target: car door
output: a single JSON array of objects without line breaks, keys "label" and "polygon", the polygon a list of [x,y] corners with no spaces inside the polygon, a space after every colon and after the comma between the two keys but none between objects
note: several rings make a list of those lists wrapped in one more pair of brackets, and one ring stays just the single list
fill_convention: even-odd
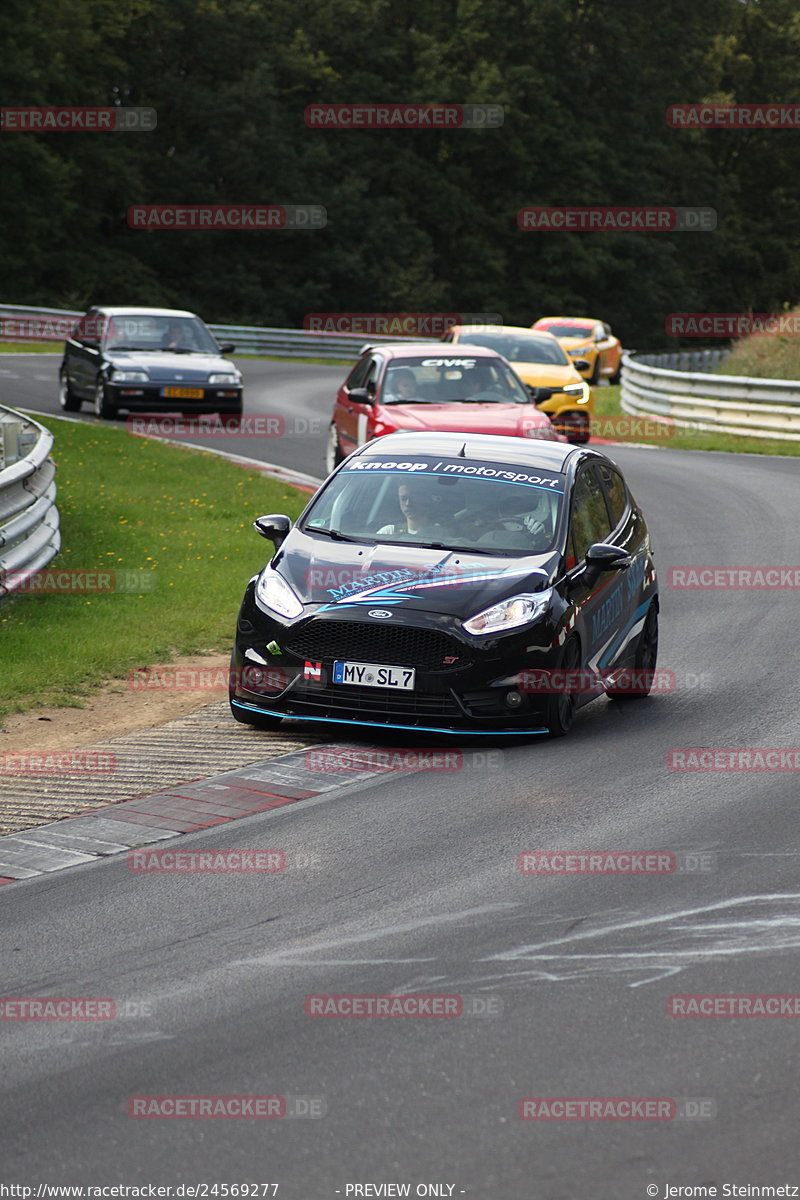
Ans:
[{"label": "car door", "polygon": [[96,379],[101,362],[100,344],[102,335],[103,315],[99,310],[91,309],[81,319],[65,345],[65,367],[71,389],[83,399],[93,399]]},{"label": "car door", "polygon": [[[341,407],[342,416],[339,422],[340,440],[342,451],[347,455],[359,446],[370,440],[370,418],[372,414],[382,359],[378,356],[367,354],[364,372],[358,375],[359,382],[348,381],[345,387]],[[369,402],[352,397],[352,391],[356,388],[364,388],[372,395]]]},{"label": "car door", "polygon": [[613,360],[614,354],[614,340],[607,326],[598,322],[594,329],[594,339],[599,361],[598,370],[600,374],[612,374],[615,368]]},{"label": "car door", "polygon": [[626,601],[620,578],[624,572],[614,571],[605,572],[588,585],[581,580],[587,550],[593,543],[611,541],[612,524],[605,492],[597,463],[587,462],[580,467],[573,489],[566,555],[568,595],[575,606],[575,629],[581,643],[583,664],[593,669],[605,666],[605,651],[625,616]]},{"label": "car door", "polygon": [[343,453],[348,454],[356,447],[357,421],[355,415],[354,406],[350,398],[350,393],[352,389],[363,386],[365,380],[372,361],[372,356],[365,352],[355,365],[339,391],[337,397],[334,418],[339,436],[339,440]]},{"label": "car door", "polygon": [[640,514],[632,503],[624,479],[612,464],[598,463],[597,468],[604,490],[612,524],[609,540],[624,549],[632,559],[632,564],[627,570],[617,573],[623,599],[619,631],[604,651],[610,664],[632,665],[638,634],[649,600],[645,595],[647,589],[645,580],[650,571],[651,564],[647,538]]}]

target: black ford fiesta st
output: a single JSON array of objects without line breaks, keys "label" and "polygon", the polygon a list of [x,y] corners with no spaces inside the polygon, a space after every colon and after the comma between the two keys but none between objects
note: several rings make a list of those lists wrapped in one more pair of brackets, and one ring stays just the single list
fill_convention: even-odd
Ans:
[{"label": "black ford fiesta st", "polygon": [[658,633],[658,589],[646,523],[615,463],[594,449],[498,436],[439,433],[395,433],[366,444],[348,457],[319,489],[293,528],[286,515],[261,516],[254,527],[275,545],[274,558],[248,585],[239,615],[231,671],[231,710],[237,721],[272,728],[284,717],[357,725],[476,734],[565,734],[577,708],[602,694],[621,699],[648,694],[656,664]]}]

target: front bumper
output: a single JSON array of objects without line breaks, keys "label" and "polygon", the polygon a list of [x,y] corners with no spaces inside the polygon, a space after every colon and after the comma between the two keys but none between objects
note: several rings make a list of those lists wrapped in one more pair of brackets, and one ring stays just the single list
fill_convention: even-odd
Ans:
[{"label": "front bumper", "polygon": [[[288,624],[267,615],[256,605],[250,583],[240,612],[232,661],[231,707],[245,717],[260,714],[329,722],[438,732],[544,734],[547,697],[520,686],[519,672],[557,667],[560,653],[556,628],[545,620],[530,628],[483,640],[464,634],[455,618],[416,611],[397,616],[392,628],[358,620],[358,611],[315,613]],[[367,662],[416,668],[415,690],[407,691],[332,683],[333,662],[337,660]],[[391,645],[375,647],[381,636]]]},{"label": "front bumper", "polygon": [[[159,412],[237,412],[241,409],[243,386],[213,386],[163,383],[139,386],[131,383],[115,383],[110,379],[106,384],[106,391],[110,402],[118,408],[134,411]],[[161,395],[164,389],[171,386],[201,391],[203,396],[190,398],[172,397]]]}]

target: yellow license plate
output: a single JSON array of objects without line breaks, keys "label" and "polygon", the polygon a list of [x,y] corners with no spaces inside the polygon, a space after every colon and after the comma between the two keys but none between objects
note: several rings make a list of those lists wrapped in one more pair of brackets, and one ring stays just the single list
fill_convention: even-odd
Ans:
[{"label": "yellow license plate", "polygon": [[204,395],[204,390],[196,388],[172,387],[166,387],[162,389],[162,395],[169,398],[192,399],[202,399]]}]

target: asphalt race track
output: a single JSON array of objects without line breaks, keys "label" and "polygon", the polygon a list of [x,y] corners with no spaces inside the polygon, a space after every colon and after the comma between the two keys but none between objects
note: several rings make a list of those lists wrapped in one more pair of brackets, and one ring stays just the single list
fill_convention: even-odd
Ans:
[{"label": "asphalt race track", "polygon": [[[799,993],[798,775],[789,771],[673,771],[666,758],[672,747],[797,747],[797,590],[680,590],[667,586],[671,566],[798,565],[798,460],[609,447],[649,518],[661,583],[661,668],[674,673],[675,688],[630,705],[599,701],[580,713],[567,740],[465,748],[463,769],[403,775],[183,838],[182,848],[271,847],[318,856],[318,868],[272,876],[135,875],[121,857],[4,887],[0,895],[2,995],[111,996],[135,1015],[108,1023],[2,1022],[0,1153],[9,1179],[74,1184],[279,1183],[278,1200],[328,1200],[359,1184],[439,1185],[430,1195],[508,1200],[638,1199],[677,1185],[798,1184],[796,1027],[790,1019],[676,1018],[666,1012],[669,995]],[[318,434],[244,441],[235,451],[320,476],[325,431],[343,369],[245,360],[246,411],[320,420]],[[130,1096],[263,1094],[325,1098],[326,1114],[314,1120],[138,1120],[127,1115]],[[446,1019],[313,1019],[304,1010],[307,995],[434,993],[481,999],[489,1013]],[[517,855],[535,851],[671,851],[686,869],[658,875],[537,877],[517,871]],[[680,1118],[662,1121],[520,1120],[517,1105],[524,1097],[653,1097],[675,1099]],[[2,356],[0,402],[56,412],[55,358]],[[387,734],[380,745],[410,745]]]}]

